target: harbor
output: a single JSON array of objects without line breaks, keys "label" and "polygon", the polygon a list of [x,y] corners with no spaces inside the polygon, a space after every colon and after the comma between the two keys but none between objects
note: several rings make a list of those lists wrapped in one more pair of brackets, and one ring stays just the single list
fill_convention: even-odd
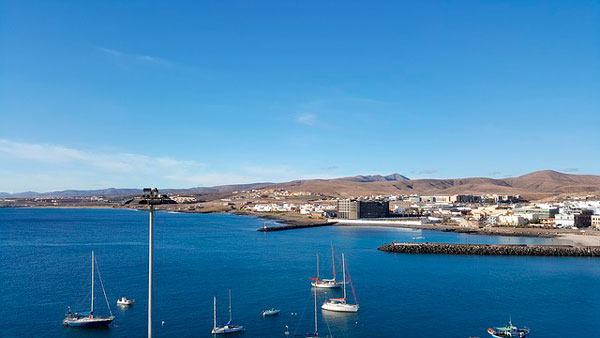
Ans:
[{"label": "harbor", "polygon": [[[397,333],[391,326],[379,324],[402,318],[403,337],[436,337],[439,332],[431,322],[433,317],[448,337],[490,337],[486,329],[507,323],[511,314],[516,326],[530,328],[536,337],[592,336],[600,327],[592,320],[600,314],[597,307],[600,297],[591,287],[582,295],[580,289],[569,287],[569,279],[584,285],[598,284],[598,260],[579,257],[560,259],[550,257],[540,264],[540,259],[526,256],[489,256],[484,259],[463,255],[393,255],[377,250],[382,243],[420,241],[446,243],[550,245],[553,239],[525,237],[483,236],[450,232],[383,227],[329,226],[272,232],[268,236],[255,230],[265,225],[263,219],[248,216],[157,212],[155,228],[154,283],[154,332],[156,337],[211,337],[216,312],[218,329],[229,324],[229,288],[232,292],[233,325],[244,326],[246,337],[281,337],[313,332],[318,324],[319,336],[348,337],[392,337]],[[37,320],[27,327],[12,325],[0,326],[0,336],[65,336],[90,337],[104,334],[119,337],[144,335],[147,328],[147,245],[148,213],[121,209],[1,209],[0,227],[13,234],[10,238],[0,237],[0,247],[4,257],[0,273],[13,276],[14,283],[0,282],[5,291],[0,297],[0,313],[7,323],[15,322],[31,311],[31,303],[41,300]],[[114,319],[106,330],[85,330],[60,325],[69,306],[75,311],[90,310],[91,270],[90,254],[93,248]],[[110,316],[99,278],[96,273],[94,316]],[[322,309],[325,303],[345,298],[347,305],[359,304],[358,315]],[[342,285],[336,288],[311,287],[314,276],[326,284],[331,278]],[[344,298],[342,253],[346,255],[345,268],[353,283],[347,283]],[[565,314],[563,308],[576,303],[582,312]],[[114,306],[124,297],[136,300],[131,306]],[[562,318],[571,324],[567,327],[548,318]],[[67,271],[64,265],[43,262],[72,262]],[[318,276],[316,253],[320,256]],[[317,306],[315,326],[315,295]],[[280,312],[270,315],[273,308]]]},{"label": "harbor", "polygon": [[395,253],[426,254],[468,255],[520,256],[560,256],[583,257],[600,257],[600,246],[589,247],[578,247],[567,245],[535,245],[513,244],[467,244],[445,243],[413,243],[409,242],[397,243],[394,242],[377,248],[381,251]]}]

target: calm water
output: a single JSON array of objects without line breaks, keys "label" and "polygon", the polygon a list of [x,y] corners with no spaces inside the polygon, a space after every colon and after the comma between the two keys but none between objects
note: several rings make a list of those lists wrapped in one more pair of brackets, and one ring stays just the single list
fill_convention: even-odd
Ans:
[{"label": "calm water", "polygon": [[[292,334],[312,331],[313,301],[309,280],[315,273],[315,253],[320,252],[322,260],[322,277],[331,275],[329,245],[332,240],[339,252],[346,252],[349,269],[361,308],[359,315],[318,313],[320,333],[340,337],[486,337],[485,328],[506,323],[510,314],[517,325],[532,327],[532,337],[599,337],[600,327],[600,260],[583,258],[493,257],[386,254],[375,249],[380,245],[392,241],[411,241],[413,237],[424,236],[426,241],[477,243],[549,243],[543,239],[499,237],[384,228],[326,227],[264,234],[255,231],[264,220],[243,216],[157,213],[155,264],[155,322],[165,321],[165,326],[155,325],[155,337],[209,337],[212,326],[212,296],[218,295],[220,323],[227,321],[227,288],[233,289],[234,322],[246,326],[246,337],[283,337],[286,324]],[[0,337],[143,337],[146,329],[147,213],[125,210],[60,210],[0,209]],[[102,276],[116,320],[109,330],[95,330],[61,327],[61,321],[68,305],[81,310],[89,307],[90,281],[90,251],[96,250]],[[127,310],[118,309],[115,303],[119,296],[135,297],[136,303]],[[259,310],[273,306],[283,309],[278,317],[263,319]],[[108,313],[102,294],[97,292],[97,314]],[[342,291],[318,291],[319,304],[331,295],[339,296]]]}]

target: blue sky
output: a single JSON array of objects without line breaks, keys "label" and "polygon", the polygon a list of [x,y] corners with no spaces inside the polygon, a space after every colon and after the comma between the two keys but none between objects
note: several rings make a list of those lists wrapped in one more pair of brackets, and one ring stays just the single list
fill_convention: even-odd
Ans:
[{"label": "blue sky", "polygon": [[545,169],[600,175],[600,1],[388,1],[313,1],[138,1],[0,1],[0,191],[74,189],[157,186],[174,188],[223,184],[398,172],[415,179],[481,176],[504,177]]}]

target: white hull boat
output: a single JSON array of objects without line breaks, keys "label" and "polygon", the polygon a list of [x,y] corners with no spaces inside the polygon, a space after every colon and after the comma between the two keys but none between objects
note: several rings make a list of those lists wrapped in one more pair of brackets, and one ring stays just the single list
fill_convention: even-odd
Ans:
[{"label": "white hull boat", "polygon": [[[345,258],[343,253],[342,256],[343,278],[343,292],[344,298],[332,298],[327,302],[320,307],[324,310],[337,312],[356,313],[358,312],[359,307],[358,303],[354,304],[348,304],[346,300],[347,299],[346,286],[346,279]],[[356,303],[356,297],[354,294],[355,301]]]},{"label": "white hull boat", "polygon": [[213,328],[211,332],[213,335],[220,334],[228,334],[241,332],[246,331],[244,327],[239,325],[235,325],[231,324],[232,320],[231,294],[231,290],[229,290],[229,320],[226,325],[222,326],[218,326],[217,323],[216,297],[214,297],[214,308],[213,306],[214,314],[214,321]]},{"label": "white hull boat", "polygon": [[343,283],[336,281],[336,271],[334,261],[334,252],[333,245],[331,245],[332,255],[332,259],[331,263],[332,263],[333,279],[319,279],[319,258],[317,254],[317,277],[312,279],[311,286],[317,288],[329,288],[327,289],[336,288],[340,288]]},{"label": "white hull boat", "polygon": [[245,331],[245,329],[243,326],[229,325],[224,325],[226,326],[215,328],[213,328],[212,333],[213,334],[227,334],[241,332]]},{"label": "white hull boat", "polygon": [[123,297],[117,300],[117,305],[126,306],[128,306],[134,303],[135,301],[136,300],[132,300],[125,298],[127,297]]},{"label": "white hull boat", "polygon": [[271,308],[272,309],[264,310],[262,312],[262,316],[266,317],[267,316],[272,316],[277,315],[281,312],[280,311],[279,309]]},{"label": "white hull boat", "polygon": [[326,303],[322,305],[322,309],[325,310],[339,312],[345,312],[354,313],[358,312],[359,306],[356,304],[350,304],[339,302],[341,303],[337,303],[332,300],[331,301]]},{"label": "white hull boat", "polygon": [[311,285],[316,288],[339,288],[343,285],[342,284],[341,282],[338,282],[333,279],[319,279],[311,282]]}]

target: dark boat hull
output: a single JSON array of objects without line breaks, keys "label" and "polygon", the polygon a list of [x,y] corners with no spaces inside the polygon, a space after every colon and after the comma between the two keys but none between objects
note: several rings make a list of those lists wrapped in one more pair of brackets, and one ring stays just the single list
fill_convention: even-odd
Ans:
[{"label": "dark boat hull", "polygon": [[91,328],[100,327],[108,327],[110,323],[115,319],[113,318],[93,318],[91,319],[87,318],[82,319],[66,319],[62,322],[64,326],[81,327]]}]

